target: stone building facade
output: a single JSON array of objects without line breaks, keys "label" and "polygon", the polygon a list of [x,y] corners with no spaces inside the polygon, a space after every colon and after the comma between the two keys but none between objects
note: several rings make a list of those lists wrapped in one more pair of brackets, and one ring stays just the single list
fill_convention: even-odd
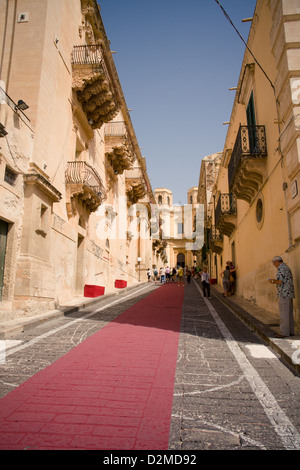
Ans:
[{"label": "stone building facade", "polygon": [[[198,195],[198,187],[193,187],[188,190],[187,197],[187,204],[183,205],[173,204],[173,196],[172,191],[166,188],[156,188],[154,192],[155,196],[157,216],[159,223],[159,232],[156,234],[153,230],[153,241],[154,255],[153,259],[154,265],[159,268],[163,266],[176,267],[180,266],[192,268],[197,262],[197,255],[202,248],[204,239],[203,214],[203,204],[200,206],[197,201]],[[157,258],[162,253],[162,259]]]},{"label": "stone building facade", "polygon": [[[220,166],[213,185],[208,186],[202,176],[199,187],[199,201],[206,204],[206,227],[209,239],[210,267],[212,274],[221,285],[220,273],[225,269],[226,261],[231,260],[237,267],[237,294],[272,312],[278,312],[276,289],[268,283],[268,278],[274,278],[276,271],[271,262],[274,255],[280,255],[292,270],[296,292],[294,312],[298,330],[300,326],[300,159],[300,0],[258,0],[254,14],[238,82]],[[205,202],[204,191],[210,191],[212,200]],[[201,171],[204,176],[207,163],[204,158]]]},{"label": "stone building facade", "polygon": [[[77,296],[83,296],[87,285],[105,287],[105,293],[114,290],[116,281],[122,281],[121,285],[131,285],[145,279],[147,266],[152,264],[152,246],[148,214],[154,197],[147,173],[146,163],[141,154],[113,59],[108,40],[96,0],[24,0],[12,1],[0,0],[1,57],[0,82],[0,238],[1,248],[0,271],[1,291],[0,304],[1,318],[9,319],[19,315],[30,315],[66,303]],[[139,236],[143,225],[143,237]]]},{"label": "stone building facade", "polygon": [[217,279],[217,257],[216,252],[217,244],[216,246],[217,237],[212,238],[215,231],[212,221],[212,217],[216,203],[214,190],[215,188],[215,182],[219,172],[222,159],[222,152],[217,153],[206,156],[202,159],[199,179],[197,200],[204,205],[204,242],[201,251],[197,253],[197,262],[200,267],[208,264],[210,268],[210,274],[212,279]]}]

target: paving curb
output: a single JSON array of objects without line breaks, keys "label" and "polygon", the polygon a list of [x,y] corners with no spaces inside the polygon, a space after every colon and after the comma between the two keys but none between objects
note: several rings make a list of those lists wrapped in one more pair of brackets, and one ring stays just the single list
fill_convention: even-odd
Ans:
[{"label": "paving curb", "polygon": [[108,300],[125,294],[144,285],[149,284],[147,282],[119,289],[118,291],[109,293],[99,297],[78,299],[78,302],[74,301],[74,305],[64,305],[60,306],[56,309],[36,315],[28,317],[22,317],[4,322],[0,322],[0,340],[8,339],[23,332],[40,325],[40,324],[65,316],[78,312],[94,305],[100,305],[104,303]]}]

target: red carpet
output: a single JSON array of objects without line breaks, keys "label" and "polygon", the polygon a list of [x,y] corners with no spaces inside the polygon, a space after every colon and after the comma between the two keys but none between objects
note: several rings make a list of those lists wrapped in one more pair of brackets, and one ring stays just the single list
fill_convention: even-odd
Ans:
[{"label": "red carpet", "polygon": [[130,308],[113,321],[54,363],[31,378],[0,400],[0,449],[45,449],[168,450],[168,444],[178,344],[184,289],[175,285],[164,285]]}]

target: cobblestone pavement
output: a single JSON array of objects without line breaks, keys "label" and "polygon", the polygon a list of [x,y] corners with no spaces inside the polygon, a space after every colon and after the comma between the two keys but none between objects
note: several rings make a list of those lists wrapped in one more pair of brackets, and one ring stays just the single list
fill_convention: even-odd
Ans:
[{"label": "cobblestone pavement", "polygon": [[299,401],[300,379],[283,364],[278,357],[215,296],[211,299],[204,299],[200,294],[200,287],[195,283],[186,286],[178,354],[178,358],[170,439],[170,449],[192,450],[256,449],[300,449],[300,405]]},{"label": "cobblestone pavement", "polygon": [[[276,355],[215,296],[211,299],[203,299],[199,286],[195,281],[185,287],[185,295],[182,316],[169,443],[169,449],[178,451],[244,449],[300,449],[300,378],[287,368]],[[94,306],[83,311],[48,322],[7,340],[5,360],[0,365],[0,398],[64,355],[155,289],[155,285],[151,284],[117,300],[102,301],[101,306]]]}]

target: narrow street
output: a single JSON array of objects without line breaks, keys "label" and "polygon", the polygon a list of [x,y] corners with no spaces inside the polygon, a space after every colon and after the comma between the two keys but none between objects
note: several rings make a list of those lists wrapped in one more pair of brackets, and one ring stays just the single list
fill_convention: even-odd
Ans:
[{"label": "narrow street", "polygon": [[0,366],[0,449],[43,449],[154,450],[192,451],[201,450],[300,450],[300,378],[236,316],[213,291],[211,299],[204,299],[197,280],[183,287],[175,285],[143,284],[125,295],[112,299],[101,299],[97,305],[43,324],[6,340],[6,355]]}]

